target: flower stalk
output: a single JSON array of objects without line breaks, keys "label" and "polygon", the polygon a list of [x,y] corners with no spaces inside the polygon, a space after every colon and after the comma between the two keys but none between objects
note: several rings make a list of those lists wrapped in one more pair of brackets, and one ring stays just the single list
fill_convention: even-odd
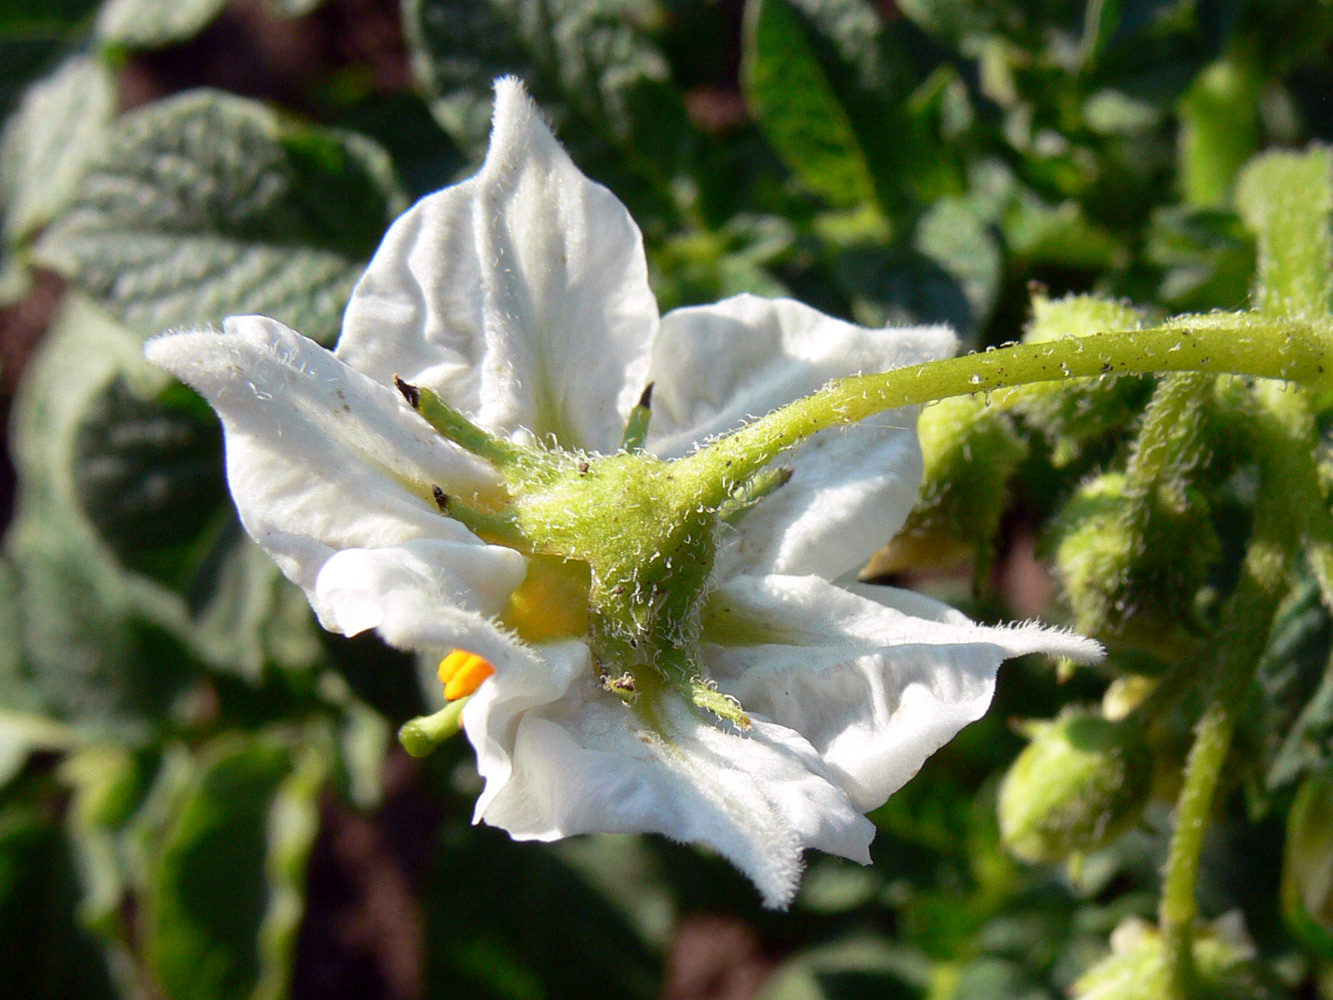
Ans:
[{"label": "flower stalk", "polygon": [[1033,383],[1109,375],[1190,372],[1232,374],[1293,381],[1312,386],[1325,386],[1333,369],[1333,334],[1322,324],[1258,314],[1181,316],[1157,327],[1017,345],[876,374],[854,376],[833,381],[821,391],[775,411],[725,437],[691,458],[696,464],[727,467],[731,484],[742,482],[782,452],[819,431],[853,424],[885,411],[952,397],[1011,388]]}]

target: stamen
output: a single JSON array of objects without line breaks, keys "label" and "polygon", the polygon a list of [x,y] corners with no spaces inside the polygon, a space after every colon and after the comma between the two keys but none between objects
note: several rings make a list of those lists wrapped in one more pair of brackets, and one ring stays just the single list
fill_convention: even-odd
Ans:
[{"label": "stamen", "polygon": [[654,384],[650,382],[645,388],[638,403],[630,412],[622,441],[622,449],[629,453],[641,452],[645,443],[651,416],[651,402]]},{"label": "stamen", "polygon": [[778,466],[759,471],[737,489],[719,510],[719,517],[725,524],[734,525],[751,509],[759,502],[783,486],[791,479],[793,471],[790,467]]},{"label": "stamen", "polygon": [[527,550],[529,542],[517,520],[507,512],[492,513],[476,509],[461,501],[458,497],[449,495],[438,485],[432,485],[431,490],[433,499],[440,512],[460,522],[473,533],[484,540],[520,550]]},{"label": "stamen", "polygon": [[439,679],[444,686],[444,695],[447,700],[452,701],[472,695],[484,680],[495,673],[495,669],[490,662],[479,656],[465,650],[455,649],[440,662],[438,670]]},{"label": "stamen", "polygon": [[406,402],[445,438],[501,468],[518,468],[535,475],[549,468],[550,462],[544,460],[539,452],[514,443],[501,436],[493,434],[474,424],[459,410],[448,403],[431,389],[406,382],[395,374],[394,384]]},{"label": "stamen", "polygon": [[735,697],[718,691],[715,683],[707,679],[695,678],[690,681],[691,699],[696,706],[730,722],[743,732],[752,730],[752,722],[740,703]]}]

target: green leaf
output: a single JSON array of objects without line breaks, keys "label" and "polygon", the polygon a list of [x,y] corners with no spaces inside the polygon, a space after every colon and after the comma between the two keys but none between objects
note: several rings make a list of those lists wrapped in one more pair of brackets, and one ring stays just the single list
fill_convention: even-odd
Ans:
[{"label": "green leaf", "polygon": [[77,55],[62,63],[53,73],[30,88],[13,114],[7,119],[0,140],[0,211],[3,215],[3,235],[9,246],[19,246],[66,208],[91,158],[100,148],[115,109],[116,98],[110,74],[98,58]]},{"label": "green leaf", "polygon": [[1165,273],[1156,295],[1172,311],[1200,311],[1245,301],[1254,280],[1255,248],[1252,239],[1238,218],[1230,212],[1191,209],[1186,206],[1174,206],[1154,211],[1146,233],[1146,257],[1149,262],[1164,269]]},{"label": "green leaf", "polygon": [[6,0],[0,7],[0,111],[7,111],[20,92],[36,78],[50,69],[63,52],[82,41],[86,33],[87,25],[100,0]]},{"label": "green leaf", "polygon": [[1003,265],[997,241],[971,202],[943,197],[920,217],[910,236],[910,244],[887,247],[878,242],[858,243],[841,252],[835,262],[834,277],[851,297],[856,321],[867,326],[945,323],[958,330],[965,342],[975,344],[976,334],[994,309]]},{"label": "green leaf", "polygon": [[330,670],[319,676],[318,689],[320,697],[336,709],[329,728],[321,734],[331,745],[329,754],[334,760],[333,780],[342,796],[358,808],[371,811],[382,803],[384,789],[383,782],[385,761],[391,746],[396,742],[394,730],[383,716],[362,702],[356,699],[345,679]]},{"label": "green leaf", "polygon": [[68,299],[31,364],[13,415],[13,451],[20,475],[17,516],[7,541],[16,580],[24,660],[15,684],[0,688],[8,707],[47,712],[102,732],[108,727],[141,734],[159,724],[197,674],[200,662],[256,680],[267,661],[302,669],[320,657],[306,604],[263,552],[243,535],[223,494],[216,424],[196,399],[142,360],[140,339],[75,294]]},{"label": "green leaf", "polygon": [[298,935],[305,911],[306,875],[319,828],[319,795],[328,777],[327,765],[316,751],[307,751],[299,756],[292,771],[277,789],[269,816],[266,867],[269,894],[268,903],[259,932],[260,970],[252,1000],[282,1000],[288,995]]},{"label": "green leaf", "polygon": [[178,632],[207,662],[257,681],[266,660],[301,670],[319,660],[310,612],[302,594],[282,578],[273,561],[245,536],[226,497],[221,431],[215,416],[194,393],[177,385],[151,398],[142,398],[124,377],[118,375],[90,400],[76,430],[73,464],[78,506],[122,567],[182,596],[183,608],[166,610],[161,624]]},{"label": "green leaf", "polygon": [[[610,903],[603,893],[579,876],[592,863],[585,852],[576,869],[561,861],[561,850],[547,845],[515,844],[504,834],[486,827],[446,827],[428,892],[427,997],[539,998],[563,996],[630,1000],[658,996],[658,965],[620,911],[631,899]],[[612,849],[610,864],[622,863],[625,857]]]},{"label": "green leaf", "polygon": [[75,920],[77,893],[67,849],[57,827],[42,818],[39,807],[13,804],[0,811],[0,969],[4,970],[5,995],[34,1000],[66,1000],[71,997],[93,1000],[115,996],[104,959]]},{"label": "green leaf", "polygon": [[928,965],[920,956],[876,938],[861,937],[807,950],[782,963],[774,972],[758,995],[757,1000],[854,1000],[861,998],[883,1000],[913,1000],[925,996],[928,977]]},{"label": "green leaf", "polygon": [[[151,970],[167,994],[177,1000],[249,1000],[265,975],[265,948],[283,949],[290,940],[290,928],[270,923],[264,946],[260,934],[271,905],[291,907],[291,900],[274,900],[269,871],[283,873],[286,890],[296,891],[289,868],[310,840],[308,803],[311,797],[304,791],[275,802],[292,770],[291,756],[284,746],[260,740],[215,747],[207,764],[192,783],[165,837],[144,904],[144,953]],[[273,979],[265,979],[265,996],[275,996]],[[290,913],[279,922],[290,925]],[[269,975],[285,977],[281,969]]]},{"label": "green leaf", "polygon": [[935,202],[918,223],[914,238],[917,251],[937,264],[960,284],[968,309],[967,321],[956,323],[957,328],[965,334],[979,329],[988,319],[997,299],[1004,264],[998,245],[974,208],[962,199],[944,198]]},{"label": "green leaf", "polygon": [[1015,255],[1031,264],[1048,264],[1090,270],[1103,270],[1123,265],[1126,257],[1125,247],[1117,237],[1089,219],[1080,202],[1070,199],[1052,205],[1027,189],[1019,192],[1002,217],[1001,228],[1008,246]]},{"label": "green leaf", "polygon": [[72,790],[65,823],[75,855],[82,892],[78,913],[84,924],[111,939],[119,935],[122,906],[130,876],[117,835],[140,806],[148,790],[147,755],[133,754],[121,745],[103,743],[91,745],[64,758],[58,770],[62,783]]},{"label": "green leaf", "polygon": [[1333,152],[1323,147],[1313,147],[1303,153],[1269,152],[1248,163],[1237,181],[1236,205],[1244,221],[1258,237],[1258,258],[1257,307],[1271,313],[1292,313],[1313,318],[1327,315],[1333,290],[1333,235],[1330,231],[1330,213],[1333,209]]},{"label": "green leaf", "polygon": [[[21,618],[19,611],[20,583],[18,574],[10,559],[0,554],[0,691],[12,689],[20,683],[22,667]],[[0,778],[0,786],[7,779]]]},{"label": "green leaf", "polygon": [[1333,667],[1328,659],[1333,648],[1333,624],[1322,605],[1316,582],[1307,578],[1275,619],[1268,647],[1260,661],[1256,676],[1256,696],[1249,699],[1244,731],[1252,752],[1252,763],[1263,786],[1254,792],[1265,799],[1309,774],[1329,768],[1333,761]]},{"label": "green leaf", "polygon": [[[79,740],[76,734],[68,728],[42,716],[0,709],[0,790],[16,777],[26,764],[31,753],[41,750],[52,751],[66,750],[78,744]],[[8,670],[0,666],[0,677],[4,677]],[[17,628],[9,634],[17,638]]]},{"label": "green leaf", "polygon": [[[85,515],[124,565],[148,575],[166,575],[180,565],[180,548],[189,544],[222,512],[226,486],[223,468],[221,429],[211,414],[201,415],[183,407],[165,406],[136,392],[119,374],[98,394],[91,397],[74,433],[72,477],[78,484],[77,498]],[[167,558],[153,558],[166,549]]]},{"label": "green leaf", "polygon": [[929,33],[954,44],[966,37],[988,34],[994,29],[996,22],[1003,18],[1002,7],[991,0],[898,0],[897,6],[903,14]]},{"label": "green leaf", "polygon": [[670,80],[670,69],[644,29],[659,16],[655,2],[643,0],[407,0],[403,13],[416,76],[430,99],[433,114],[452,139],[477,158],[484,151],[489,133],[493,80],[508,73],[522,77],[533,96],[553,118],[560,137],[585,169],[611,146],[640,178],[663,190],[687,144],[680,141],[688,126],[681,100]]},{"label": "green leaf", "polygon": [[[775,148],[807,185],[837,207],[874,203],[878,198],[869,153],[857,131],[827,62],[837,56],[817,50],[818,28],[807,11],[789,0],[752,0],[747,6],[743,77],[748,102]],[[858,17],[863,31],[876,35],[875,12],[866,4],[843,5],[842,18]],[[831,9],[834,5],[811,3],[807,7]]]},{"label": "green leaf", "polygon": [[98,39],[104,43],[135,48],[157,48],[186,40],[194,36],[210,23],[226,5],[226,0],[106,0],[98,14],[95,28]]},{"label": "green leaf", "polygon": [[[192,671],[149,624],[134,613],[137,604],[170,613],[170,601],[159,588],[137,583],[120,570],[91,524],[82,516],[74,460],[77,431],[86,403],[122,370],[134,370],[150,384],[166,382],[141,359],[140,341],[75,295],[66,301],[29,366],[12,416],[12,450],[20,481],[15,520],[6,541],[18,585],[18,613],[24,654],[18,683],[0,690],[7,707],[50,713],[102,733],[110,729],[142,735],[160,717],[192,677]],[[186,619],[177,597],[175,617]]]},{"label": "green leaf", "polygon": [[1326,772],[1307,779],[1302,785],[1292,805],[1288,819],[1281,888],[1282,910],[1288,924],[1305,945],[1326,960],[1333,958],[1333,776]]},{"label": "green leaf", "polygon": [[381,236],[403,204],[386,155],[365,137],[299,124],[253,102],[203,90],[153,104],[119,121],[80,185],[73,206],[49,229],[38,245],[38,259],[75,280],[109,311],[143,335],[174,326],[218,325],[226,315],[262,312],[327,343],[335,337],[347,298]]},{"label": "green leaf", "polygon": [[1228,207],[1237,173],[1258,147],[1260,89],[1263,82],[1256,67],[1249,61],[1232,54],[1210,65],[1197,76],[1181,103],[1180,185],[1187,203],[1193,206],[1220,209]]},{"label": "green leaf", "polygon": [[483,152],[489,135],[492,80],[508,72],[527,78],[525,71],[537,55],[526,51],[521,39],[536,41],[539,52],[545,20],[543,5],[514,0],[508,3],[470,0],[409,0],[404,6],[405,23],[413,53],[413,68],[424,90],[431,96],[431,110],[453,140],[476,154]]},{"label": "green leaf", "polygon": [[290,18],[302,17],[312,13],[325,3],[325,0],[268,0],[268,7],[279,16]]}]

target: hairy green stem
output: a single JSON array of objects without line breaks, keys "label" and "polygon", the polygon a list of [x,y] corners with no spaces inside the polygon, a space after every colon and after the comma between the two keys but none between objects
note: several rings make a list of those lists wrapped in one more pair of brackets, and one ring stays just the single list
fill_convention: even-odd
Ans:
[{"label": "hairy green stem", "polygon": [[1273,394],[1271,405],[1287,430],[1283,440],[1278,442],[1275,458],[1283,466],[1273,474],[1280,477],[1288,508],[1298,520],[1302,551],[1319,587],[1322,601],[1327,609],[1333,612],[1333,512],[1320,479],[1318,436],[1308,395],[1304,393]]},{"label": "hairy green stem", "polygon": [[1333,333],[1320,324],[1249,313],[1179,317],[1159,327],[1018,345],[890,371],[835,380],[814,395],[798,400],[724,437],[677,464],[680,474],[698,473],[704,481],[716,480],[715,470],[725,468],[724,487],[729,490],[789,448],[824,429],[853,424],[884,411],[951,397],[1041,382],[1107,375],[1194,371],[1216,374],[1230,373],[1324,385],[1333,371]]},{"label": "hairy green stem", "polygon": [[1180,373],[1164,379],[1157,388],[1149,405],[1127,469],[1128,493],[1140,506],[1148,493],[1163,486],[1180,496],[1172,498],[1182,503],[1186,478],[1202,464],[1203,454],[1201,411],[1205,397],[1211,389],[1213,378],[1195,373]]},{"label": "hairy green stem", "polygon": [[1281,485],[1289,471],[1293,450],[1299,447],[1304,437],[1293,437],[1294,426],[1273,406],[1273,393],[1267,393],[1257,432],[1262,477],[1253,531],[1237,587],[1229,601],[1212,666],[1210,700],[1197,725],[1194,742],[1187,759],[1164,880],[1159,916],[1164,941],[1170,1000],[1188,1000],[1197,994],[1193,949],[1197,905],[1196,887],[1204,837],[1242,704],[1269,636],[1276,611],[1286,590],[1298,535]]}]

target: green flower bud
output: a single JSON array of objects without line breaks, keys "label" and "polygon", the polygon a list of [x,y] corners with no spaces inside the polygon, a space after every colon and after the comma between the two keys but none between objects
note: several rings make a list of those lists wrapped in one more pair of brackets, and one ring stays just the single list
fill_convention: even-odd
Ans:
[{"label": "green flower bud", "polygon": [[[1052,460],[1057,468],[1066,467],[1136,420],[1151,393],[1153,379],[1141,375],[1060,382],[1039,383],[996,395],[997,399],[1042,433],[1051,444]],[[1040,291],[1033,295],[1033,317],[1023,339],[1028,343],[1139,328],[1143,316],[1125,304],[1091,295],[1072,295],[1053,300]]]},{"label": "green flower bud", "polygon": [[[1077,979],[1071,989],[1072,1000],[1157,1000],[1170,995],[1163,943],[1158,929],[1139,918],[1130,918],[1119,925],[1111,935],[1111,953]],[[1238,913],[1232,913],[1197,929],[1193,949],[1197,985],[1196,1000],[1278,1000],[1284,993],[1255,959],[1255,950],[1244,930]]]},{"label": "green flower bud", "polygon": [[1015,430],[1010,416],[978,395],[949,398],[924,407],[917,425],[924,459],[924,475],[917,505],[897,538],[872,564],[872,574],[883,574],[923,565],[950,566],[978,556],[984,563],[1006,507],[1008,484],[1028,448]]},{"label": "green flower bud", "polygon": [[1289,813],[1281,889],[1281,899],[1284,916],[1295,934],[1309,947],[1328,959],[1333,959],[1333,775],[1326,774],[1308,779],[1302,784]]},{"label": "green flower bud", "polygon": [[1157,683],[1156,679],[1136,674],[1128,674],[1116,678],[1108,687],[1103,696],[1102,703],[1102,713],[1105,718],[1115,721],[1127,718],[1142,704],[1155,688]]},{"label": "green flower bud", "polygon": [[1197,595],[1221,549],[1205,498],[1195,490],[1186,489],[1180,501],[1161,490],[1131,497],[1126,474],[1113,471],[1089,481],[1068,502],[1050,530],[1055,565],[1080,631],[1117,637],[1155,648],[1180,631],[1182,624],[1195,620]]},{"label": "green flower bud", "polygon": [[1138,820],[1152,784],[1152,754],[1135,723],[1127,720],[1111,721],[1086,711],[1073,711],[1053,721],[1028,723],[1031,742],[1007,772],[999,791],[998,814],[1002,841],[1015,856],[1033,863],[1054,863],[1107,845]]}]

